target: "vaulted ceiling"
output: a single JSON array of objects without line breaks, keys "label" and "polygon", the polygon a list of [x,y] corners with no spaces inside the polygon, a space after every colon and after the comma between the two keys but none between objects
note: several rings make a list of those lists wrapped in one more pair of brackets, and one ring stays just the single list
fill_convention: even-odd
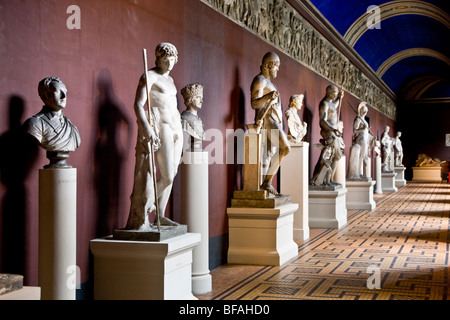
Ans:
[{"label": "vaulted ceiling", "polygon": [[367,64],[398,98],[405,100],[450,102],[450,0],[441,0],[384,1],[378,0],[347,0],[343,1],[329,0],[305,0],[310,2],[336,32]]}]

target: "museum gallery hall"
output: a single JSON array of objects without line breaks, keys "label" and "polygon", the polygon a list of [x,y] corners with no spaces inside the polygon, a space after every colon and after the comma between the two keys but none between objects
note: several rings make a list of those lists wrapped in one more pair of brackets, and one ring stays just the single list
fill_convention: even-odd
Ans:
[{"label": "museum gallery hall", "polygon": [[285,305],[271,304],[267,300],[283,300],[287,308],[305,306],[298,300],[319,301],[349,300],[444,301],[449,299],[450,137],[447,123],[450,116],[449,2],[442,0],[381,1],[281,0],[52,1],[2,1],[0,5],[1,100],[0,135],[0,300],[172,300],[170,314],[208,316],[263,314],[272,316]]}]

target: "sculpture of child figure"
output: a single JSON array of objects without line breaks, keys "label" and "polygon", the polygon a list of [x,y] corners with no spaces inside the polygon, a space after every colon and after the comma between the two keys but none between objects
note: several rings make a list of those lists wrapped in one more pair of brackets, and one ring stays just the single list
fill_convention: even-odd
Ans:
[{"label": "sculpture of child figure", "polygon": [[310,185],[317,186],[328,186],[332,185],[332,163],[334,155],[334,151],[333,147],[334,139],[333,137],[329,137],[325,142],[325,144],[322,149],[318,163],[316,165],[313,176],[311,180]]},{"label": "sculpture of child figure", "polygon": [[300,94],[296,95],[290,96],[289,107],[285,112],[285,115],[287,119],[288,129],[288,141],[292,144],[296,144],[300,143],[307,132],[307,123],[301,121],[298,115],[298,111],[301,110],[304,98],[304,94]]}]

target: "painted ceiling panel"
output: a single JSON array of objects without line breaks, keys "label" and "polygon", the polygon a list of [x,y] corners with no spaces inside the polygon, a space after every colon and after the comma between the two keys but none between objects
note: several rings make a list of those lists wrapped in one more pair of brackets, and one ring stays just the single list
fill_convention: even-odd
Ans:
[{"label": "painted ceiling panel", "polygon": [[[409,93],[408,97],[428,96],[432,94],[439,98],[448,97],[450,80],[449,76],[450,54],[450,20],[449,16],[450,0],[418,0],[402,1],[348,0],[344,1],[326,0],[309,0],[319,12],[340,35],[388,86],[400,99],[406,88],[420,88],[410,84],[420,77],[423,83],[422,87],[434,91],[423,92],[419,95]],[[377,6],[372,8],[368,11],[369,6]],[[374,25],[378,28],[367,28]]]}]

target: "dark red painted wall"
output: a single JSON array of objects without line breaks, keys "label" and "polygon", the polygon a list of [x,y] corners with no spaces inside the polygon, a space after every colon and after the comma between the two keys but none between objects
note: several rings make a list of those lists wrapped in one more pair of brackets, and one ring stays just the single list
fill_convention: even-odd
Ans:
[{"label": "dark red painted wall", "polygon": [[[37,84],[43,78],[50,75],[60,76],[68,88],[68,103],[65,113],[79,129],[82,139],[81,147],[71,155],[69,162],[78,169],[77,222],[77,264],[81,267],[82,282],[87,281],[89,272],[89,240],[110,234],[114,228],[123,227],[128,216],[129,200],[133,181],[135,140],[137,129],[133,106],[135,92],[138,80],[143,71],[142,48],[148,48],[150,66],[154,65],[153,50],[159,42],[172,42],[179,50],[179,61],[171,74],[178,89],[191,82],[199,82],[205,85],[203,109],[199,112],[206,129],[214,128],[225,134],[226,129],[236,129],[253,120],[254,115],[250,107],[250,83],[259,70],[261,59],[266,51],[277,51],[266,43],[240,27],[199,1],[187,0],[110,1],[106,0],[48,1],[4,1],[0,10],[0,68],[1,72],[0,99],[1,106],[0,129],[3,146],[0,150],[2,180],[0,187],[1,220],[0,272],[23,273],[26,285],[37,285],[38,239],[38,170],[46,164],[45,152],[39,148],[36,155],[30,148],[15,147],[23,138],[14,129],[26,119],[39,111],[42,105],[37,93]],[[313,146],[319,139],[317,105],[324,95],[329,82],[280,52],[281,64],[278,78],[273,81],[279,88],[285,109],[292,94],[304,93],[306,104],[299,116],[308,123],[309,132],[306,139]],[[209,167],[210,179],[210,238],[228,233],[226,210],[235,186],[235,166],[231,164],[214,164]],[[352,124],[355,115],[346,101],[350,99],[355,106],[360,101],[346,93],[342,113],[345,129],[346,146],[351,146]],[[68,5],[77,4],[81,10],[81,30],[69,30],[66,26]],[[180,180],[178,175],[174,185],[170,213],[175,220],[180,219]],[[386,123],[393,127],[393,122],[371,108],[369,114],[373,132],[381,132]],[[319,152],[311,146],[310,167],[314,167]],[[180,111],[184,110],[182,98],[178,93]],[[24,158],[29,161],[17,161]]]}]

